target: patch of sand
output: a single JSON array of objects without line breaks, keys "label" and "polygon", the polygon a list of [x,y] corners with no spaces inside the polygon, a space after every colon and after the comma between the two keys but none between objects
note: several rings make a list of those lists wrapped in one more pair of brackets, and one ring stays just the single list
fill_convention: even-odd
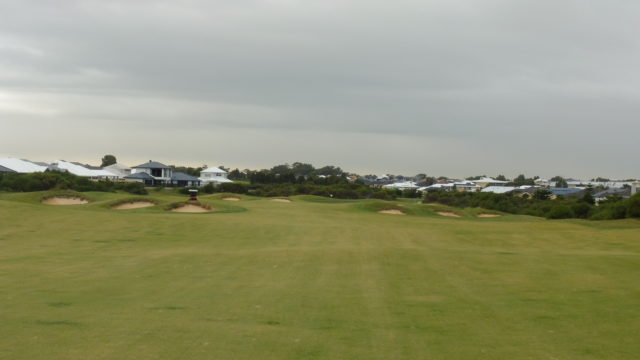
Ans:
[{"label": "patch of sand", "polygon": [[437,211],[436,213],[439,215],[449,217],[457,217],[457,218],[461,217],[461,216],[453,212],[449,211]]},{"label": "patch of sand", "polygon": [[498,214],[494,214],[480,213],[482,214],[478,214],[477,217],[482,218],[488,218],[498,217],[502,216]]},{"label": "patch of sand", "polygon": [[229,201],[240,201],[241,199],[237,197],[224,197],[226,198],[222,198],[222,200]]},{"label": "patch of sand", "polygon": [[147,201],[138,201],[136,202],[132,202],[120,204],[113,207],[113,209],[120,210],[124,210],[141,208],[153,206],[155,205],[154,203]]},{"label": "patch of sand", "polygon": [[407,215],[403,211],[395,209],[389,209],[387,210],[382,210],[377,213],[385,214],[400,215]]},{"label": "patch of sand", "polygon": [[41,202],[48,205],[77,205],[86,204],[89,202],[86,200],[81,198],[73,197],[51,197]]},{"label": "patch of sand", "polygon": [[278,202],[286,203],[290,203],[292,201],[288,199],[277,198],[275,199],[271,199],[271,201]]},{"label": "patch of sand", "polygon": [[174,212],[193,213],[201,213],[213,211],[212,209],[207,209],[201,206],[192,204],[187,204],[180,207],[170,210]]}]

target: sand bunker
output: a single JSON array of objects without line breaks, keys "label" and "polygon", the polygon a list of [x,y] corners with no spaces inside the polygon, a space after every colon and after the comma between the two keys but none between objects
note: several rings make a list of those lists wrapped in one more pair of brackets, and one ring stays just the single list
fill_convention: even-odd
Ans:
[{"label": "sand bunker", "polygon": [[225,197],[223,198],[222,199],[222,200],[227,201],[240,201],[241,199],[237,197]]},{"label": "sand bunker", "polygon": [[288,199],[277,198],[275,199],[271,199],[271,201],[278,202],[286,203],[290,203],[292,201]]},{"label": "sand bunker", "polygon": [[53,197],[51,198],[45,199],[45,200],[41,202],[48,205],[77,205],[86,204],[89,202],[86,200],[81,198],[75,197]]},{"label": "sand bunker", "polygon": [[382,210],[377,213],[385,214],[400,215],[405,215],[405,213],[403,211],[395,209],[390,209],[386,210]]},{"label": "sand bunker", "polygon": [[180,207],[170,210],[174,212],[191,213],[201,213],[213,211],[212,209],[208,209],[203,207],[199,205],[189,204],[187,204]]},{"label": "sand bunker", "polygon": [[156,205],[152,202],[146,201],[139,201],[135,202],[132,202],[120,204],[113,207],[113,209],[120,210],[124,210],[141,208],[153,206]]},{"label": "sand bunker", "polygon": [[482,218],[488,218],[499,217],[502,215],[496,214],[480,213],[482,214],[478,214],[477,217]]},{"label": "sand bunker", "polygon": [[457,217],[457,218],[461,217],[461,216],[453,212],[449,211],[437,211],[436,213],[439,215],[449,217]]}]

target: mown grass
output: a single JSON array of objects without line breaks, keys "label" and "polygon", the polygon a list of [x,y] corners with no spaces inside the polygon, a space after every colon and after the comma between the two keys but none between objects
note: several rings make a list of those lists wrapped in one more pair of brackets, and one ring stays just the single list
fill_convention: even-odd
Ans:
[{"label": "mown grass", "polygon": [[[110,209],[109,204],[132,197],[128,194],[87,193],[89,204],[73,206],[48,206],[40,204],[43,193],[0,194],[0,359],[21,359],[635,359],[640,352],[638,309],[640,305],[640,222],[633,220],[595,222],[550,220],[506,214],[498,218],[476,218],[483,209],[463,209],[460,218],[447,218],[436,214],[449,208],[406,201],[344,201],[297,197],[289,204],[245,196],[233,205],[216,195],[199,197],[216,209],[228,206],[234,211],[181,215],[164,210],[168,204],[186,201],[186,196],[168,192],[152,192],[143,199],[154,199],[159,206],[123,212]],[[402,209],[408,216],[393,216],[376,213],[386,207]]]}]

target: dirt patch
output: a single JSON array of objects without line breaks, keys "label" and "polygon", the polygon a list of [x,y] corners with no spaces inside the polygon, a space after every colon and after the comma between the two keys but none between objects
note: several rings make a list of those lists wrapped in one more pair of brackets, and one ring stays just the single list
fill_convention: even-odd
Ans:
[{"label": "dirt patch", "polygon": [[241,199],[237,197],[225,197],[223,198],[222,199],[222,200],[227,201],[240,201]]},{"label": "dirt patch", "polygon": [[292,201],[288,199],[277,198],[275,199],[271,199],[271,201],[285,203],[289,203]]},{"label": "dirt patch", "polygon": [[45,200],[41,202],[48,205],[79,205],[86,204],[89,202],[86,200],[81,198],[75,197],[53,197],[51,198],[45,199]]},{"label": "dirt patch", "polygon": [[191,213],[201,213],[213,211],[213,209],[208,209],[204,207],[197,205],[191,204],[187,204],[180,207],[170,210],[174,212]]},{"label": "dirt patch", "polygon": [[482,218],[490,218],[499,217],[502,215],[496,214],[480,213],[482,214],[478,214],[477,217]]},{"label": "dirt patch", "polygon": [[152,202],[146,201],[139,201],[135,202],[132,202],[120,204],[113,207],[113,209],[120,210],[124,210],[142,208],[153,206],[156,205]]},{"label": "dirt patch", "polygon": [[400,210],[394,209],[390,209],[386,210],[382,210],[377,212],[383,214],[401,215],[406,215],[406,213]]},{"label": "dirt patch", "polygon": [[454,217],[458,218],[462,216],[450,211],[437,211],[436,213],[439,215],[449,217]]}]

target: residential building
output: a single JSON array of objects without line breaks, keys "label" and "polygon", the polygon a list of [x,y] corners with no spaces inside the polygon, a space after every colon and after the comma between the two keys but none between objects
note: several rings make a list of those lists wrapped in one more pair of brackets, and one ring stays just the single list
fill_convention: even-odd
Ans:
[{"label": "residential building", "polygon": [[509,181],[502,181],[487,177],[486,177],[481,178],[476,180],[472,180],[473,182],[481,188],[485,188],[489,186],[504,186]]},{"label": "residential building", "polygon": [[[170,167],[161,163],[150,160],[148,162],[131,168],[131,175],[126,176],[123,178],[138,181],[143,180],[147,186],[147,181],[151,180],[151,186],[163,185],[167,184],[171,185],[171,178],[173,174],[173,169]],[[153,178],[151,179],[143,175],[135,175],[135,174],[145,173]]]},{"label": "residential building", "polygon": [[212,168],[208,168],[201,171],[199,179],[203,184],[211,183],[216,184],[233,182],[228,179],[228,175],[227,171],[221,169],[216,167]]},{"label": "residential building", "polygon": [[169,182],[167,185],[171,186],[184,187],[199,187],[202,181],[196,177],[180,172],[173,172],[173,173]]},{"label": "residential building", "polygon": [[551,194],[551,199],[555,199],[559,197],[560,196],[567,198],[574,197],[580,197],[584,195],[585,188],[579,188],[575,187],[577,188],[550,188],[549,190],[551,191],[552,195]]}]

